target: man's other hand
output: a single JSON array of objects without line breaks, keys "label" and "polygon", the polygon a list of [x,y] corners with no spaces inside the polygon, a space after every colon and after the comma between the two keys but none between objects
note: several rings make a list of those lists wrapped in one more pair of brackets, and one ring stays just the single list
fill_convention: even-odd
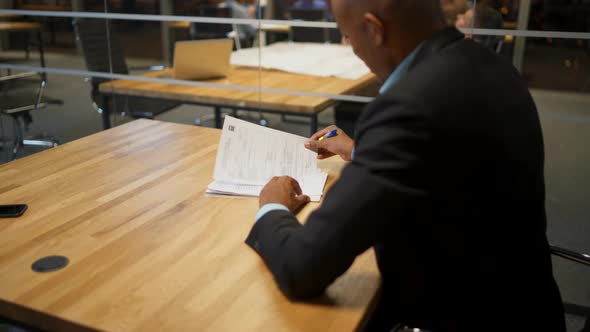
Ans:
[{"label": "man's other hand", "polygon": [[310,201],[310,197],[303,194],[299,184],[295,179],[287,176],[283,176],[279,177],[273,177],[262,190],[259,197],[259,203],[260,207],[272,203],[276,203],[284,205],[293,213],[297,212],[301,208]]}]

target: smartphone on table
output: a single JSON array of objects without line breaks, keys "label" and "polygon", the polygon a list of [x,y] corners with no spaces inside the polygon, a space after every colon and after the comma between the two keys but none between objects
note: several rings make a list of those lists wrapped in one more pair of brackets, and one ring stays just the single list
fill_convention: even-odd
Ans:
[{"label": "smartphone on table", "polygon": [[27,209],[29,207],[25,204],[14,204],[10,205],[0,205],[0,218],[12,218],[21,216]]}]

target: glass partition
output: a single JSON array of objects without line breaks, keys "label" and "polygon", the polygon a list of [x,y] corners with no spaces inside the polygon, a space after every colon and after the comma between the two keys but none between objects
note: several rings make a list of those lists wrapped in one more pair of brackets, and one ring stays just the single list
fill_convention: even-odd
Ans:
[{"label": "glass partition", "polygon": [[[177,84],[175,90],[206,89],[204,98],[177,97],[181,109],[191,109],[202,115],[238,114],[263,124],[307,135],[315,128],[337,122],[352,133],[356,117],[378,92],[379,83],[364,64],[343,41],[326,2],[321,0],[215,1],[197,0],[45,1],[19,0],[2,4],[2,22],[30,25],[23,30],[5,30],[0,34],[2,66],[4,73],[35,70],[46,73],[48,96],[52,93],[51,75],[66,75],[81,82],[77,96],[88,96],[89,105],[100,110],[100,84],[113,79],[136,80],[136,86],[155,84],[153,80],[160,80],[162,85],[150,92],[132,91],[135,97],[163,96],[155,91]],[[529,82],[531,88],[585,93],[587,87],[588,5],[583,2],[565,5],[534,1],[441,0],[448,21],[462,30],[466,35],[511,61]],[[179,83],[174,74],[175,47],[186,41],[205,41],[219,38],[232,40],[229,75],[224,80],[183,78]],[[200,116],[191,123],[215,126],[215,121],[202,121]],[[82,38],[80,28],[90,24],[89,36]],[[112,97],[128,99],[124,94],[114,93]],[[199,58],[199,65],[207,62],[206,58]],[[169,120],[167,111],[160,115]],[[121,122],[129,119],[124,113]],[[206,57],[209,51],[198,53]],[[121,115],[120,109],[111,113]]]}]

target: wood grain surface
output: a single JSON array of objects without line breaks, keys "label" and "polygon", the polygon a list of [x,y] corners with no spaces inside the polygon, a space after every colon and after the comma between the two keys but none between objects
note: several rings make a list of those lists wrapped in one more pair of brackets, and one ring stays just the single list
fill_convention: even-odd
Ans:
[{"label": "wood grain surface", "polygon": [[289,33],[291,30],[291,26],[287,25],[271,24],[260,24],[262,25],[256,27],[261,31],[265,32],[284,33]]},{"label": "wood grain surface", "polygon": [[169,28],[178,29],[186,29],[190,28],[190,21],[174,21],[170,22],[167,22],[167,24]]},{"label": "wood grain surface", "polygon": [[[262,24],[259,26],[254,26],[259,30],[264,32],[287,33],[292,29],[289,25],[267,24]],[[178,29],[189,29],[191,22],[189,21],[174,21],[166,23],[169,28]]]},{"label": "wood grain surface", "polygon": [[0,14],[0,20],[6,20],[17,19],[21,19],[22,17],[22,15],[13,14],[1,13]]},{"label": "wood grain surface", "polygon": [[[323,298],[307,303],[292,303],[281,294],[265,264],[244,242],[258,208],[257,199],[206,197],[205,191],[212,178],[217,146],[220,134],[219,130],[145,120],[133,122],[0,166],[0,204],[25,203],[30,207],[21,218],[0,220],[0,315],[50,330],[70,331],[91,330],[118,331],[351,331],[358,327],[378,291],[380,279],[372,250],[357,258],[351,269],[330,287]],[[65,255],[71,263],[62,270],[45,273],[32,272],[31,265],[34,261],[47,255]],[[334,160],[329,160],[319,165],[330,172],[330,184],[344,163]],[[300,214],[301,221],[319,205],[310,203]]]},{"label": "wood grain surface", "polygon": [[[100,84],[99,89],[101,93],[111,93],[127,95],[161,98],[187,102],[205,103],[226,106],[255,108],[290,112],[311,113],[318,113],[337,102],[331,99],[318,97],[310,97],[269,93],[260,93],[256,91],[241,91],[226,89],[134,81],[128,80],[118,80]],[[374,74],[368,74],[357,80],[351,80],[332,77],[324,77],[303,75],[271,70],[261,70],[257,68],[233,66],[226,78],[210,80],[206,82],[221,84],[255,87],[333,94],[354,94],[369,85],[375,78]],[[168,69],[163,71],[148,73],[147,77],[166,77],[171,78],[172,70]]]},{"label": "wood grain surface", "polygon": [[41,24],[33,22],[10,22],[0,21],[0,32],[5,31],[9,32],[18,31],[23,31],[40,30],[41,28]]},{"label": "wood grain surface", "polygon": [[39,11],[43,10],[48,11],[72,11],[71,6],[67,5],[51,4],[17,4],[16,8],[20,10],[35,10]]}]

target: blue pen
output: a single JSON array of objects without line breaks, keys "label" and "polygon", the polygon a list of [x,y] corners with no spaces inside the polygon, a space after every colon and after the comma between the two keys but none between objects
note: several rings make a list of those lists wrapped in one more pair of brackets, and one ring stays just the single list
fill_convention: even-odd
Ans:
[{"label": "blue pen", "polygon": [[338,135],[337,129],[335,129],[331,131],[327,134],[321,137],[320,137],[318,141],[321,141],[328,138],[334,137]]}]

